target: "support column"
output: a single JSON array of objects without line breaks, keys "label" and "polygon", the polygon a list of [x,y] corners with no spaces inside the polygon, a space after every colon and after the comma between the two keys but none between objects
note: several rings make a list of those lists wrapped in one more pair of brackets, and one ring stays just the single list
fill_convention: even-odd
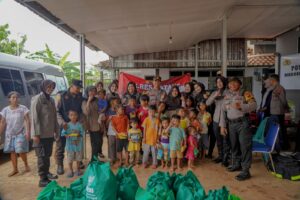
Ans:
[{"label": "support column", "polygon": [[112,80],[115,80],[116,78],[116,71],[115,64],[115,60],[116,59],[112,58],[112,72],[113,72],[112,76]]},{"label": "support column", "polygon": [[157,68],[155,70],[155,76],[159,76],[160,74],[160,70],[161,69]]},{"label": "support column", "polygon": [[227,17],[228,16],[224,15],[222,21],[222,55],[221,53],[222,57],[222,68],[221,66],[222,75],[225,77],[227,77]]},{"label": "support column", "polygon": [[199,81],[198,80],[198,42],[195,46],[195,80]]},{"label": "support column", "polygon": [[83,87],[84,89],[85,87],[85,36],[82,34],[79,35],[80,45],[80,80],[82,81]]}]

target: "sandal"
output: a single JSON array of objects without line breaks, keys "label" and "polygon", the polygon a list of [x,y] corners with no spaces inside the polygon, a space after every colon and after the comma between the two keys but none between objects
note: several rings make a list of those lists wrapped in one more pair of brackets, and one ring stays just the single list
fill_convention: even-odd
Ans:
[{"label": "sandal", "polygon": [[18,171],[14,171],[9,174],[8,173],[8,177],[11,177],[19,173]]}]

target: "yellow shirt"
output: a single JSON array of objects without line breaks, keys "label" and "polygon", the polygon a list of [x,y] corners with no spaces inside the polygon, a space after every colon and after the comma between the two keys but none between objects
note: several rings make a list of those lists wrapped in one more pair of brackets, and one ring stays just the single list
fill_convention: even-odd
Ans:
[{"label": "yellow shirt", "polygon": [[159,127],[159,119],[155,118],[151,119],[150,117],[147,117],[144,121],[142,125],[144,128],[144,130],[145,144],[152,145],[156,145],[158,135]]},{"label": "yellow shirt", "polygon": [[182,128],[184,130],[188,127],[189,123],[189,121],[187,117],[183,118],[185,119],[180,119],[180,128]]}]

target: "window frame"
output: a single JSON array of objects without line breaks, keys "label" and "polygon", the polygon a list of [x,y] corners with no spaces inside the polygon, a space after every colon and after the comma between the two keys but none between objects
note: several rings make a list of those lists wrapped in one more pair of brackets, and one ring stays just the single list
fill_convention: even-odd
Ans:
[{"label": "window frame", "polygon": [[[26,88],[24,86],[24,79],[22,75],[24,75],[20,72],[22,72],[22,70],[14,68],[12,68],[4,66],[0,66],[0,70],[8,70],[10,78],[10,81],[13,86],[12,85],[13,89],[13,90],[9,91],[11,92],[12,91],[17,91],[20,95],[22,97],[26,96]],[[21,81],[22,91],[22,92],[16,90],[16,86],[15,82],[18,80],[15,80],[13,76],[12,71],[16,71],[14,72],[18,73],[20,79],[17,79]],[[8,92],[7,94],[3,88],[2,83],[1,81],[1,89],[2,91],[4,96],[7,97],[9,93],[10,92]]]}]

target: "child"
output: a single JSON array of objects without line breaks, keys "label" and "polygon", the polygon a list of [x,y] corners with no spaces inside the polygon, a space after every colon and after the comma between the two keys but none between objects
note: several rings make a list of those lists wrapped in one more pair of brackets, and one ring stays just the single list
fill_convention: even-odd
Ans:
[{"label": "child", "polygon": [[156,147],[158,135],[159,127],[159,117],[161,116],[155,117],[156,111],[156,106],[152,104],[149,108],[149,115],[144,121],[142,125],[144,129],[143,132],[144,133],[143,138],[143,164],[144,168],[147,168],[150,151],[151,151],[153,160],[152,163],[152,167],[154,170],[157,166],[157,156]]},{"label": "child", "polygon": [[133,96],[132,95],[129,99],[128,104],[125,109],[125,114],[127,115],[129,119],[137,118],[137,111],[136,98]]},{"label": "child", "polygon": [[194,109],[195,105],[194,104],[194,98],[192,96],[188,96],[186,100],[185,108],[187,112],[188,112],[193,109]]},{"label": "child", "polygon": [[206,105],[205,100],[199,103],[198,106],[199,111],[198,118],[201,124],[202,129],[201,129],[200,133],[201,137],[201,149],[203,150],[202,153],[202,160],[206,154],[207,149],[208,151],[209,145],[208,128],[208,127],[212,121],[211,115],[210,113],[206,111],[207,106]]},{"label": "child", "polygon": [[189,120],[186,116],[186,113],[184,108],[182,107],[180,108],[179,109],[177,113],[180,117],[180,127],[185,131],[189,125]]},{"label": "child", "polygon": [[121,104],[116,105],[116,109],[117,115],[112,117],[111,121],[113,130],[116,132],[116,138],[117,152],[117,156],[119,161],[117,165],[117,167],[123,166],[122,165],[122,153],[124,148],[125,154],[125,166],[128,166],[128,134],[129,122],[128,117],[124,114],[124,110]]},{"label": "child", "polygon": [[197,115],[198,113],[196,109],[192,109],[191,111],[190,109],[189,116],[190,125],[196,128],[197,133],[200,133],[201,129],[201,124],[197,118]]},{"label": "child", "polygon": [[188,133],[189,135],[187,141],[187,149],[186,156],[185,156],[188,160],[188,167],[190,170],[194,168],[194,163],[195,157],[196,157],[198,152],[197,137],[197,132],[195,128],[196,127],[191,126],[189,127],[188,128]]},{"label": "child", "polygon": [[161,149],[158,150],[158,159],[162,160],[161,161],[162,167],[164,168],[168,166],[169,154],[169,140],[170,134],[168,129],[169,127],[169,121],[170,121],[168,117],[163,117],[161,120],[161,125],[162,125],[159,132],[159,139],[157,143],[159,143],[161,148]]},{"label": "child", "polygon": [[141,146],[142,131],[138,128],[138,119],[136,118],[132,118],[130,121],[131,129],[129,129],[128,134],[129,145],[128,146],[128,150],[130,157],[130,164],[134,164],[139,165],[139,158]]},{"label": "child", "polygon": [[110,105],[106,112],[106,116],[107,120],[106,127],[108,127],[107,131],[108,141],[108,156],[110,160],[111,165],[113,165],[115,163],[116,159],[116,132],[113,130],[111,121],[112,117],[116,115],[115,108],[117,104],[118,100],[117,98],[113,97],[112,98],[110,102]]},{"label": "child", "polygon": [[160,101],[158,105],[158,109],[160,112],[160,120],[163,118],[168,118],[168,116],[166,112],[167,109],[166,104],[165,102],[161,101]]},{"label": "child", "polygon": [[98,103],[99,113],[104,113],[106,110],[108,106],[108,102],[105,97],[106,95],[106,91],[103,89],[99,91],[98,94]]},{"label": "child", "polygon": [[140,122],[139,126],[140,126],[142,130],[143,130],[143,129],[142,125],[144,121],[148,116],[149,100],[149,96],[144,94],[143,94],[140,99],[141,105],[138,110],[137,112],[138,118]]},{"label": "child", "polygon": [[80,162],[82,161],[83,157],[82,153],[83,143],[83,138],[84,132],[83,127],[78,121],[78,113],[75,111],[70,110],[68,114],[70,121],[67,125],[62,131],[62,136],[66,136],[66,144],[67,158],[70,172],[67,175],[67,177],[72,178],[74,175],[73,166],[73,162],[76,161],[77,166],[77,170],[74,174],[78,176],[82,175],[81,171],[80,170]]},{"label": "child", "polygon": [[170,135],[170,147],[171,167],[171,171],[174,172],[176,168],[175,167],[175,162],[177,158],[177,166],[180,171],[181,169],[181,161],[183,157],[182,147],[184,147],[186,143],[185,138],[186,138],[184,130],[181,128],[180,127],[180,116],[175,114],[175,115],[172,116],[171,127],[169,125]]}]

